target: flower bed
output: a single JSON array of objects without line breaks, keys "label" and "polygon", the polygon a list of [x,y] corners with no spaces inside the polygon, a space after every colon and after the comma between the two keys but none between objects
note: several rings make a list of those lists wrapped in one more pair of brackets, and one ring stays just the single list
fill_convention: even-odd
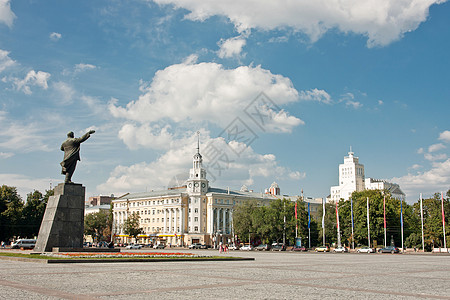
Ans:
[{"label": "flower bed", "polygon": [[79,252],[73,253],[70,252],[66,253],[44,253],[40,255],[51,257],[60,258],[186,258],[209,257],[207,256],[194,254],[190,253],[164,252],[114,252],[110,253],[106,252],[102,253]]}]

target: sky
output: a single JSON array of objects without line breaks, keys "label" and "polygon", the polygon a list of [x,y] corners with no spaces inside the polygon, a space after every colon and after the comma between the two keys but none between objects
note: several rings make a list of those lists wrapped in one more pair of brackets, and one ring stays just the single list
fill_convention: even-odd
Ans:
[{"label": "sky", "polygon": [[72,1],[0,0],[0,184],[15,186],[22,197],[35,190],[44,191],[64,181],[59,164],[64,156],[59,147],[70,130],[78,137],[91,129],[96,131],[81,147],[81,158],[72,179],[86,187],[86,197],[163,189],[182,183],[191,167],[198,139],[211,186],[239,190],[243,184],[253,191],[263,191],[274,182],[278,182],[282,194],[299,195],[302,189],[306,197],[327,197],[331,186],[338,185],[338,167],[351,148],[365,168],[365,176],[399,183],[410,203],[417,201],[421,192],[425,197],[450,189],[450,3],[442,0],[300,0],[296,1],[210,0],[124,0]]}]

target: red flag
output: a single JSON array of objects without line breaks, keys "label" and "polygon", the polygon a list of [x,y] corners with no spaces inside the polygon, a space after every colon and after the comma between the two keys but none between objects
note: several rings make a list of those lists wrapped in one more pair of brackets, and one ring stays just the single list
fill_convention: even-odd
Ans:
[{"label": "red flag", "polygon": [[297,202],[295,202],[295,217],[297,220]]},{"label": "red flag", "polygon": [[383,201],[384,215],[384,227],[386,230],[386,218],[385,203],[385,195]]}]

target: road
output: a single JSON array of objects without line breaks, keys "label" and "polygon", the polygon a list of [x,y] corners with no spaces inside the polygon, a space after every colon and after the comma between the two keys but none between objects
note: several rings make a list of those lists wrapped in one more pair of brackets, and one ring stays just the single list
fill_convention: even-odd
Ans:
[{"label": "road", "polygon": [[[292,299],[296,298],[319,299],[405,299],[427,298],[434,299],[450,299],[450,256],[427,254],[418,255],[410,254],[395,254],[311,253],[236,251],[224,255],[254,257],[255,261],[213,262],[183,262],[88,264],[46,264],[0,260],[0,299],[193,299]],[[190,252],[214,255],[220,254],[213,250],[181,250]]]}]

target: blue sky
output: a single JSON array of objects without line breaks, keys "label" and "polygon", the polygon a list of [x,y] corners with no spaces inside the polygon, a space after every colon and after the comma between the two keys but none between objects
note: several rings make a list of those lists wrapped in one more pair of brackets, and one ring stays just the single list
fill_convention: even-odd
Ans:
[{"label": "blue sky", "polygon": [[450,91],[450,4],[445,1],[380,0],[308,1],[226,1],[163,0],[63,1],[0,0],[0,184],[16,186],[23,197],[35,189],[42,191],[63,181],[59,164],[63,155],[59,148],[69,130],[80,136],[91,128],[97,132],[82,145],[81,156],[73,180],[86,186],[88,195],[133,192],[166,188],[186,176],[192,162],[198,131],[211,185],[238,189],[244,184],[256,191],[262,191],[276,180],[283,194],[296,195],[303,189],[306,196],[327,197],[331,185],[338,185],[338,166],[351,147],[365,167],[366,177],[389,180],[400,184],[411,203],[422,193],[426,196],[450,188],[450,123],[448,119]]}]

